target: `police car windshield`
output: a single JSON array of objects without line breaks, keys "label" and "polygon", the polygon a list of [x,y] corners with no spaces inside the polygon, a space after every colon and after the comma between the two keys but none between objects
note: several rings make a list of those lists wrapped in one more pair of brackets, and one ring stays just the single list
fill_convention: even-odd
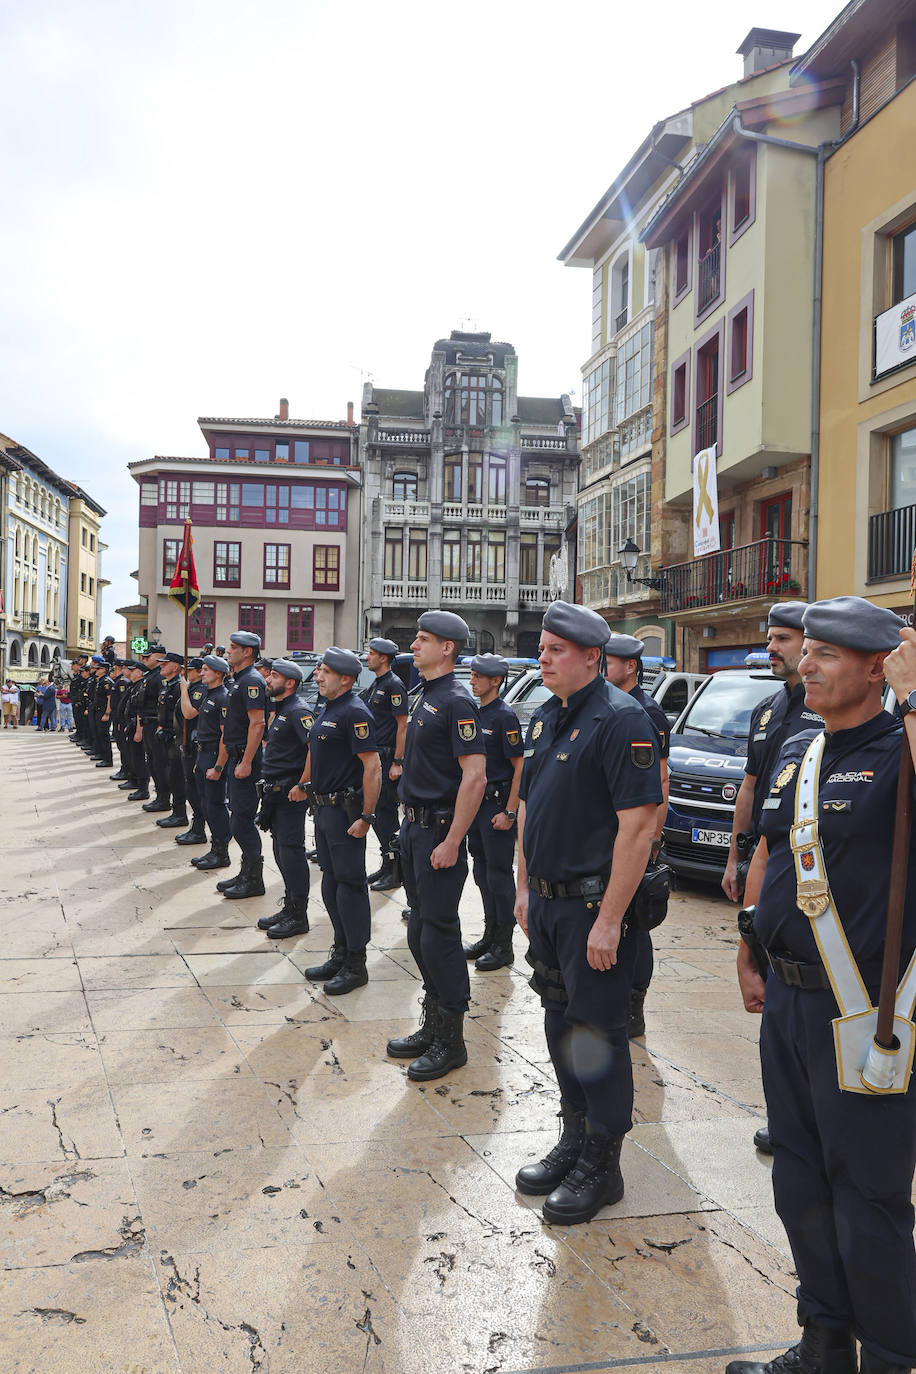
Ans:
[{"label": "police car windshield", "polygon": [[774,693],[778,684],[771,675],[726,672],[713,677],[697,695],[679,724],[678,734],[692,731],[725,738],[746,738],[749,732],[752,711],[759,702]]}]

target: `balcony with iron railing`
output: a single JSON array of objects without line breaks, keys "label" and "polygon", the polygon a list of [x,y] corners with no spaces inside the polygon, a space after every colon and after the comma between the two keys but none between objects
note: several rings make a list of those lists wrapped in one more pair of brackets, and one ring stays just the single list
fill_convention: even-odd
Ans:
[{"label": "balcony with iron railing", "polygon": [[661,584],[661,614],[668,614],[752,600],[756,598],[772,600],[804,598],[807,575],[807,541],[786,540],[767,537],[757,542],[707,555],[659,570]]},{"label": "balcony with iron railing", "polygon": [[717,241],[698,262],[697,309],[700,313],[714,302],[720,294],[721,288],[720,268],[721,264],[721,243]]},{"label": "balcony with iron railing", "polygon": [[875,514],[868,519],[868,542],[867,577],[869,582],[910,576],[916,541],[916,505],[910,505]]}]

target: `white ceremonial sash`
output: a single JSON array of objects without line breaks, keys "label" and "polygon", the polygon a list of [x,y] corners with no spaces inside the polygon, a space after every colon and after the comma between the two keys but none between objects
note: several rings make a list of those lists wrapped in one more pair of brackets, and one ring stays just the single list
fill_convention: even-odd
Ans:
[{"label": "white ceremonial sash", "polygon": [[818,809],[820,767],[826,740],[823,730],[812,742],[803,759],[796,786],[795,821],[789,833],[797,880],[797,906],[810,919],[812,931],[841,1015],[832,1022],[840,1090],[862,1093],[903,1093],[907,1089],[916,1050],[916,1024],[912,1021],[916,1000],[916,958],[915,954],[898,988],[895,1004],[894,1031],[900,1046],[888,1050],[874,1042],[878,1018],[850,948],[831,893],[819,836]]}]

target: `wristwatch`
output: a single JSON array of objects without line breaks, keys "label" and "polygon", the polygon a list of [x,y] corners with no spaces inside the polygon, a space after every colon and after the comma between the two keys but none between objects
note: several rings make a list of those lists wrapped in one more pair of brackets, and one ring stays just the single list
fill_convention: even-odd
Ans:
[{"label": "wristwatch", "polygon": [[518,814],[517,810],[509,810],[508,808],[504,808],[504,814],[511,820],[516,820]]},{"label": "wristwatch", "polygon": [[904,698],[897,703],[901,718],[905,717],[910,710],[916,710],[916,688]]},{"label": "wristwatch", "polygon": [[365,813],[361,814],[359,819],[364,822],[370,824],[375,821],[376,817],[375,812],[369,814]]},{"label": "wristwatch", "polygon": [[403,757],[400,758],[394,757],[391,762],[395,765],[401,766],[403,763]]}]

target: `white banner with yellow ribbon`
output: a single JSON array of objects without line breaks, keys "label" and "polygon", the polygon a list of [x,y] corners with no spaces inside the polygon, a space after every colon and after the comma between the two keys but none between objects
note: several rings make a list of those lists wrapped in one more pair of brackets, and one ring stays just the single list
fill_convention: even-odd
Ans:
[{"label": "white banner with yellow ribbon", "polygon": [[716,460],[715,445],[697,453],[694,461],[693,478],[693,548],[695,557],[716,551],[720,549]]}]

